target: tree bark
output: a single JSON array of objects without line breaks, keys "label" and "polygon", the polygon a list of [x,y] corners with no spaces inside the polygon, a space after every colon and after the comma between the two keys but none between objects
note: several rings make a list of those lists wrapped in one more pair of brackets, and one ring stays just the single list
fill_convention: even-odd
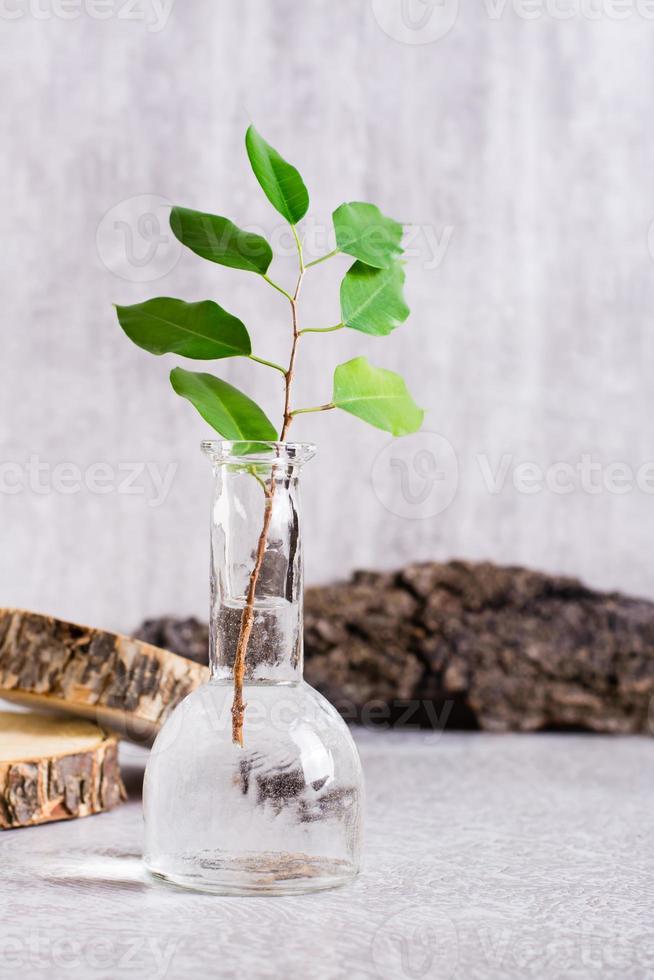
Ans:
[{"label": "tree bark", "polygon": [[32,613],[13,610],[0,610],[0,697],[38,709],[58,710],[96,720],[133,741],[149,744],[168,715],[184,697],[208,679],[208,669],[176,655],[131,638],[69,623]]},{"label": "tree bark", "polygon": [[[307,590],[305,605],[306,677],[351,720],[384,727],[479,728],[492,731],[581,730],[623,733],[650,733],[654,727],[654,603],[588,589],[576,580],[483,563],[415,564],[394,573],[357,572],[350,582]],[[207,626],[192,620],[160,619],[144,624],[138,635],[176,653],[141,642],[27,613],[0,611],[0,695],[36,706],[43,705],[97,719],[136,741],[148,742],[175,705],[207,679]]]},{"label": "tree bark", "polygon": [[[306,679],[325,694],[349,720],[380,726],[476,729],[493,731],[580,730],[621,733],[653,733],[654,721],[654,602],[590,590],[576,580],[486,563],[453,562],[411,565],[395,573],[357,572],[349,582],[307,590],[305,604]],[[139,634],[202,661],[206,661],[207,627],[193,621],[164,619],[144,624]]]},{"label": "tree bark", "polygon": [[111,809],[127,797],[118,768],[118,739],[92,723],[81,719],[64,719],[30,713],[0,712],[0,829],[9,829],[86,816]]}]

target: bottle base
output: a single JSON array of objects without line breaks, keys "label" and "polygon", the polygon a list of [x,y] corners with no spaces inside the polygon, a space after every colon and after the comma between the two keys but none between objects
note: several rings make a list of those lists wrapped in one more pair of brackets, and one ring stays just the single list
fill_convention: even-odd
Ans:
[{"label": "bottle base", "polygon": [[358,873],[358,869],[346,861],[326,858],[318,858],[304,854],[274,853],[254,854],[231,857],[217,852],[212,855],[189,857],[163,862],[151,862],[145,859],[146,869],[153,878],[173,886],[225,896],[293,895],[336,888],[351,882]]}]

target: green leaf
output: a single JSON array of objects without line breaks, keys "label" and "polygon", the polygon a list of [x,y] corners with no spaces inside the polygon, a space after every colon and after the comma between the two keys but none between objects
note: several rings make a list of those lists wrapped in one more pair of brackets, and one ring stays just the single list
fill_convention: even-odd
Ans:
[{"label": "green leaf", "polygon": [[230,314],[213,301],[189,303],[175,298],[159,297],[142,303],[129,306],[117,306],[116,310],[121,327],[132,341],[140,347],[154,354],[175,353],[192,359],[217,359],[241,355],[248,356],[251,352],[251,344],[248,332],[242,321]]},{"label": "green leaf", "polygon": [[333,214],[333,219],[337,246],[340,251],[351,255],[369,265],[378,268],[389,268],[402,252],[401,240],[403,233],[402,225],[390,218],[384,216],[376,206],[359,202],[352,202],[341,205]]},{"label": "green leaf", "polygon": [[254,272],[263,275],[267,272],[273,257],[271,247],[265,239],[255,234],[240,229],[227,218],[179,207],[173,207],[170,219],[170,226],[176,238],[192,251],[206,259],[228,267]]},{"label": "green leaf", "polygon": [[356,416],[372,425],[398,436],[406,435],[417,431],[422,425],[424,413],[414,402],[406,387],[404,380],[397,374],[388,370],[372,367],[365,357],[359,357],[338,366],[335,371],[332,402],[335,406]]},{"label": "green leaf", "polygon": [[409,309],[404,300],[403,291],[405,276],[402,266],[395,262],[387,269],[376,269],[357,260],[348,271],[341,285],[340,295],[342,323],[346,326],[369,334],[381,336],[387,335],[408,317]]},{"label": "green leaf", "polygon": [[254,174],[271,204],[290,224],[295,225],[305,216],[309,206],[309,194],[298,171],[281,157],[278,152],[263,139],[252,124],[246,133],[246,148]]},{"label": "green leaf", "polygon": [[234,387],[210,374],[189,372],[181,368],[176,368],[171,371],[170,378],[173,388],[177,394],[189,400],[205,420],[223,437],[230,440],[252,440],[273,441],[277,439],[276,430],[261,408],[247,396]]}]

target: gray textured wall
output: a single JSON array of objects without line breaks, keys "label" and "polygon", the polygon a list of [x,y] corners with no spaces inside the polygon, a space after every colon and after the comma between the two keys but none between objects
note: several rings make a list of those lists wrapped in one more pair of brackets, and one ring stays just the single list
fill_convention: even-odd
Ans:
[{"label": "gray textured wall", "polygon": [[[591,8],[586,0],[564,0],[550,10],[492,1],[430,8],[416,0],[314,0],[307,4],[285,0],[177,0],[176,5],[82,0],[4,0],[0,14],[3,136],[0,146],[0,197],[4,243],[0,275],[3,321],[1,406],[0,603],[22,605],[101,625],[128,628],[144,615],[166,611],[205,614],[209,469],[197,446],[207,427],[167,388],[168,359],[157,360],[131,346],[117,328],[110,304],[161,295],[216,299],[247,321],[261,355],[282,358],[288,341],[285,302],[263,283],[177,252],[161,220],[160,241],[152,236],[166,200],[214,211],[260,227],[283,247],[279,224],[250,174],[241,140],[249,119],[301,169],[312,195],[310,238],[318,251],[332,209],[346,199],[372,200],[413,228],[408,291],[413,319],[387,340],[342,333],[306,338],[300,353],[297,404],[327,399],[331,366],[359,352],[402,372],[427,412],[426,435],[390,447],[387,436],[337,412],[298,420],[295,436],[317,440],[321,453],[305,472],[307,571],[312,582],[342,577],[357,565],[391,567],[411,558],[484,557],[580,575],[593,584],[654,596],[654,474],[652,442],[654,266],[647,239],[654,212],[654,23],[645,5]],[[338,320],[337,285],[347,263],[338,259],[317,268],[304,296],[305,325],[327,325]],[[279,412],[278,380],[256,365],[224,361],[224,377],[256,393],[272,415]],[[146,470],[127,494],[125,463],[147,464],[174,477],[162,503]],[[282,257],[274,267],[277,279],[290,284],[295,265]]]}]

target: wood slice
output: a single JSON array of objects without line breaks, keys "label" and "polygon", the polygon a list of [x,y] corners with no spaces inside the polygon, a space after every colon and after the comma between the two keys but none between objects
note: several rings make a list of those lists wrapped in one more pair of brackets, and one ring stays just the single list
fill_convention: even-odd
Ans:
[{"label": "wood slice", "polygon": [[86,816],[110,809],[127,798],[118,767],[118,739],[89,721],[78,719],[66,719],[33,713],[0,712],[0,829],[9,829]]},{"label": "wood slice", "polygon": [[92,719],[134,741],[149,744],[170,712],[192,691],[209,678],[208,668],[135,639],[24,611],[0,610],[0,697],[38,709],[55,710]]}]

